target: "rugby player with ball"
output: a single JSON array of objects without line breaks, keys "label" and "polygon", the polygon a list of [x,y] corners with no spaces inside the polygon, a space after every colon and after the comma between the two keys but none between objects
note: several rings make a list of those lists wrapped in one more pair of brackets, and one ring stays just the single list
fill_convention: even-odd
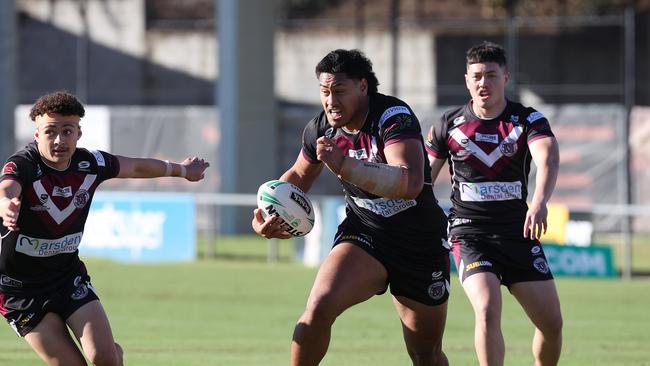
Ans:
[{"label": "rugby player with ball", "polygon": [[[373,71],[371,62],[360,51],[339,49],[329,53],[317,64],[316,70],[323,110],[307,123],[303,133],[302,148],[294,164],[278,180],[295,185],[306,193],[325,166],[339,178],[346,200],[346,217],[338,228],[331,252],[321,264],[304,311],[295,327],[291,349],[291,365],[317,365],[325,356],[330,340],[331,328],[336,318],[347,309],[389,289],[400,320],[407,351],[414,365],[449,365],[442,346],[449,293],[449,250],[446,240],[446,218],[433,195],[430,172],[419,122],[412,110],[406,103],[394,97],[377,93],[378,81]],[[252,226],[255,232],[266,238],[291,238],[293,232],[286,224],[292,219],[277,212],[263,217],[267,202],[253,212]],[[280,199],[282,204],[289,204],[291,200]]]}]

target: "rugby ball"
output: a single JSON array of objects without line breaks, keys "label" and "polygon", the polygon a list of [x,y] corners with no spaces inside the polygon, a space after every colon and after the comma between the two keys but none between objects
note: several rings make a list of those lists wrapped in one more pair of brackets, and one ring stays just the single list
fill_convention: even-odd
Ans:
[{"label": "rugby ball", "polygon": [[294,236],[303,236],[310,232],[314,225],[314,210],[311,202],[305,193],[298,187],[290,183],[277,180],[271,180],[261,185],[258,190],[257,197],[257,205],[262,211],[262,213],[265,218],[269,215],[277,215],[283,220],[286,232]]}]

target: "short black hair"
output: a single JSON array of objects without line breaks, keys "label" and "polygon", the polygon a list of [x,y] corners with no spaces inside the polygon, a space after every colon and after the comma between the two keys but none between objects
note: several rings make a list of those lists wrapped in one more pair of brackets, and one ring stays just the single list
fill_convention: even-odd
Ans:
[{"label": "short black hair", "polygon": [[79,100],[73,95],[65,91],[55,91],[55,92],[44,95],[37,99],[30,111],[30,117],[32,121],[35,121],[36,117],[48,113],[55,113],[66,116],[76,116],[83,117],[85,114],[85,109]]},{"label": "short black hair", "polygon": [[315,71],[317,78],[322,73],[344,73],[347,77],[360,80],[366,79],[368,86],[368,93],[373,94],[377,93],[379,83],[377,78],[372,69],[372,62],[360,51],[356,49],[348,50],[342,49],[338,49],[328,53],[316,66]]},{"label": "short black hair", "polygon": [[477,63],[495,62],[500,66],[505,68],[507,64],[506,54],[505,50],[501,45],[487,41],[483,41],[482,43],[474,46],[469,49],[466,54],[466,66]]}]

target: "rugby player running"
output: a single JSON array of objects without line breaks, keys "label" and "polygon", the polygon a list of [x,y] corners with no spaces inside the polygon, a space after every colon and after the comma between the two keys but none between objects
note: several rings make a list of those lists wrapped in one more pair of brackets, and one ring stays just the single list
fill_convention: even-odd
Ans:
[{"label": "rugby player running", "polygon": [[[202,179],[209,163],[195,157],[187,158],[181,164],[149,158],[134,158],[115,155],[102,151],[77,148],[77,143],[81,136],[80,120],[85,114],[84,107],[74,95],[64,92],[56,92],[40,97],[31,108],[30,117],[35,123],[35,140],[9,158],[3,167],[0,183],[0,233],[2,237],[0,255],[0,312],[11,326],[48,365],[87,365],[84,356],[94,365],[123,365],[123,349],[114,340],[108,318],[90,279],[85,266],[78,256],[78,250],[94,192],[100,183],[110,178],[150,178],[168,176],[180,177],[194,182]],[[82,347],[76,345],[73,335]]]},{"label": "rugby player running", "polygon": [[[420,124],[409,106],[397,98],[377,93],[378,81],[373,71],[371,62],[360,51],[339,49],[329,53],[316,65],[316,70],[323,110],[308,123],[303,131],[302,148],[295,162],[279,179],[296,185],[307,192],[325,166],[339,178],[346,199],[346,217],[338,228],[331,251],[319,268],[304,311],[295,327],[291,349],[291,365],[317,365],[324,358],[330,342],[331,328],[336,318],[348,308],[384,292],[390,287],[394,305],[401,320],[407,351],[414,365],[449,365],[442,346],[449,292],[449,258],[446,240],[446,218],[433,195]],[[267,238],[290,238],[289,234],[283,231],[281,219],[275,216],[262,219],[261,210],[255,209],[252,224],[254,231]]]},{"label": "rugby player running", "polygon": [[[562,340],[562,319],[558,294],[539,239],[547,227],[547,205],[555,185],[559,162],[558,145],[546,118],[534,109],[505,99],[505,87],[509,79],[504,48],[496,44],[485,42],[467,50],[465,82],[472,98],[468,104],[449,110],[429,130],[426,145],[430,157],[433,180],[437,177],[445,162],[449,161],[452,186],[449,238],[462,286],[474,309],[475,323],[474,343],[480,366],[504,365],[505,347],[501,327],[502,301],[500,285],[506,286],[525,311],[535,328],[532,346],[534,365],[557,365],[560,356]],[[526,204],[528,176],[532,158],[537,168],[534,193],[530,205]]]}]

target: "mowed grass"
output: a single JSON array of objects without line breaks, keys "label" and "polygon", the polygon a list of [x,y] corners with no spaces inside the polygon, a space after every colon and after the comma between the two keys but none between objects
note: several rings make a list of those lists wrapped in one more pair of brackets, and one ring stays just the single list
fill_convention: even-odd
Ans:
[{"label": "mowed grass", "polygon": [[[317,270],[291,262],[290,242],[280,242],[278,263],[265,262],[266,242],[258,239],[220,241],[217,246],[217,259],[202,259],[194,263],[150,265],[123,264],[93,259],[86,260],[95,286],[109,315],[116,338],[125,348],[125,365],[229,365],[287,365],[293,327],[303,308]],[[557,282],[562,302],[565,323],[562,365],[650,365],[648,306],[650,302],[650,281],[641,279],[626,282],[618,280],[584,280],[559,278]],[[344,313],[334,325],[330,349],[322,366],[409,365],[401,335],[401,327],[388,295],[382,295],[356,306]],[[476,365],[473,347],[473,314],[457,280],[453,278],[444,347],[452,365]],[[504,290],[503,330],[507,348],[506,365],[531,365],[530,345],[533,329],[520,308]],[[32,350],[6,325],[0,329],[0,365],[42,365]],[[252,256],[235,255],[237,242],[243,251]]]}]

